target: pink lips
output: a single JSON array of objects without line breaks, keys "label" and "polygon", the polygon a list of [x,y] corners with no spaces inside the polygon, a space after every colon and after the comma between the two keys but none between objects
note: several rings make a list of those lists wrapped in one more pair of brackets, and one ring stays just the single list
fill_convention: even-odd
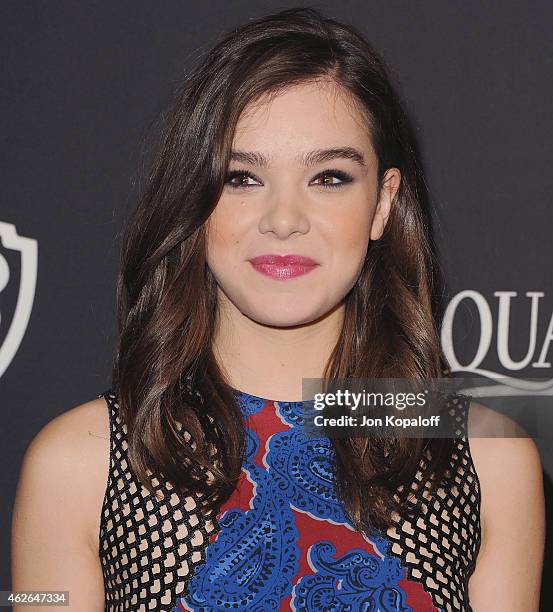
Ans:
[{"label": "pink lips", "polygon": [[311,258],[299,255],[291,254],[283,256],[271,254],[255,257],[249,260],[256,271],[275,279],[281,280],[285,280],[306,274],[315,268],[318,264]]}]

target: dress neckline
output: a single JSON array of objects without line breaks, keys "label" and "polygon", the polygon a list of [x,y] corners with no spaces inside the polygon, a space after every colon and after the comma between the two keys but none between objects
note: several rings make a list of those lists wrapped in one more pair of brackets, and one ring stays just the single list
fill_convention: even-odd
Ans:
[{"label": "dress neckline", "polygon": [[231,387],[231,391],[236,395],[241,396],[248,400],[252,399],[255,400],[259,400],[264,402],[286,404],[293,404],[308,403],[308,401],[302,400],[281,400],[268,398],[256,395],[243,390]]}]

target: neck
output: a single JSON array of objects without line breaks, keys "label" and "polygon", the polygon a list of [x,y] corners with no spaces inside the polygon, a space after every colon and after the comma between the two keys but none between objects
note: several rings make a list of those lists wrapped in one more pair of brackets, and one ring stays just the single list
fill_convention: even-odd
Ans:
[{"label": "neck", "polygon": [[218,321],[213,343],[214,355],[227,378],[227,382],[234,388],[260,397],[283,401],[302,401],[302,378],[321,378],[332,351],[338,340],[343,321],[344,303],[339,305],[322,317],[307,324],[290,327],[276,327],[259,323],[246,316],[224,297],[220,296]]}]

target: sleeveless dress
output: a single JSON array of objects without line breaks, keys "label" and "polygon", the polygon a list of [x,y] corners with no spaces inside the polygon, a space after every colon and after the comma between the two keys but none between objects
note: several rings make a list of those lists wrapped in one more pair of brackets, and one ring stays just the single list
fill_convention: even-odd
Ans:
[{"label": "sleeveless dress", "polygon": [[247,427],[247,451],[238,485],[230,499],[210,515],[199,513],[197,496],[179,497],[169,483],[154,479],[155,490],[164,497],[160,502],[131,473],[127,459],[127,428],[120,417],[117,396],[110,390],[98,395],[106,400],[110,425],[110,469],[101,513],[99,551],[104,581],[106,612],[149,610],[172,612],[234,610],[262,612],[281,610],[336,612],[374,611],[391,612],[472,611],[468,597],[468,580],[473,571],[480,546],[480,485],[471,456],[467,433],[469,396],[451,394],[447,408],[458,424],[455,448],[451,460],[455,484],[431,496],[419,472],[411,488],[417,499],[418,517],[414,522],[398,517],[387,533],[369,537],[355,531],[344,515],[332,483],[332,449],[330,439],[305,436],[303,426],[303,402],[277,402],[235,390]]}]

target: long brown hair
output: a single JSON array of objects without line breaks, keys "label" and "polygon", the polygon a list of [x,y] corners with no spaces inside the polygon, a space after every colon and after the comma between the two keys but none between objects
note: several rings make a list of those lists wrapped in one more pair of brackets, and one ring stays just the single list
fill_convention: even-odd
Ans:
[{"label": "long brown hair", "polygon": [[[150,491],[150,473],[167,478],[178,491],[199,494],[212,508],[227,500],[236,483],[244,456],[245,429],[239,405],[212,353],[212,340],[217,319],[217,285],[206,263],[206,223],[220,196],[228,166],[234,129],[246,104],[308,80],[329,78],[349,92],[366,117],[378,163],[378,185],[388,167],[399,167],[402,177],[383,236],[370,244],[360,277],[345,299],[343,330],[329,360],[323,377],[330,380],[352,377],[422,379],[443,376],[448,366],[440,346],[438,328],[442,282],[431,236],[431,218],[414,136],[383,61],[356,29],[325,17],[314,8],[288,9],[244,24],[223,37],[186,76],[164,118],[161,139],[137,207],[125,231],[117,289],[119,336],[113,367],[113,384],[129,433],[129,466]],[[411,484],[425,446],[432,455],[428,470],[436,488],[446,475],[452,439],[398,439],[390,456],[383,439],[334,439],[337,491],[348,515],[358,529],[383,528],[390,523],[391,511],[406,507],[395,495],[399,487]]]}]

